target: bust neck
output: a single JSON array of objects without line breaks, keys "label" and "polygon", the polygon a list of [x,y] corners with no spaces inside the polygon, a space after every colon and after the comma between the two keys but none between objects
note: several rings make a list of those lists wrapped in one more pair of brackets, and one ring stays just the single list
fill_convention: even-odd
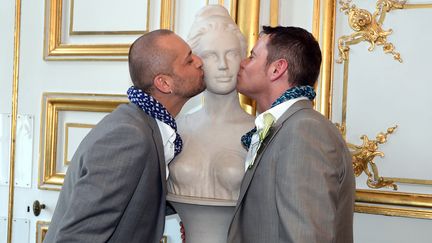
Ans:
[{"label": "bust neck", "polygon": [[237,120],[237,118],[242,118],[247,114],[242,109],[240,105],[238,94],[235,90],[228,94],[221,95],[210,92],[206,90],[204,93],[203,111],[209,119],[214,122],[225,122],[228,120]]}]

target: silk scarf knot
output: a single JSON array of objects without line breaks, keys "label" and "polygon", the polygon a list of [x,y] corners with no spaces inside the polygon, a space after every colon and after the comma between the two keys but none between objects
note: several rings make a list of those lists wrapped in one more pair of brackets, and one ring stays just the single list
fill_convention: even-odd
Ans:
[{"label": "silk scarf knot", "polygon": [[[312,86],[296,86],[287,90],[278,98],[272,103],[271,108],[272,108],[286,101],[297,98],[301,97],[305,97],[309,99],[309,100],[313,100],[315,98],[316,94]],[[243,146],[247,149],[249,149],[251,142],[253,134],[257,132],[257,128],[255,126],[254,128],[241,137],[241,142]]]},{"label": "silk scarf knot", "polygon": [[140,89],[135,87],[136,86],[132,86],[128,89],[127,94],[130,102],[136,105],[140,108],[147,114],[152,117],[161,121],[170,126],[176,133],[176,137],[174,143],[175,144],[174,153],[175,156],[181,152],[183,143],[181,138],[177,131],[177,126],[175,120],[165,107],[152,96],[147,94]]}]

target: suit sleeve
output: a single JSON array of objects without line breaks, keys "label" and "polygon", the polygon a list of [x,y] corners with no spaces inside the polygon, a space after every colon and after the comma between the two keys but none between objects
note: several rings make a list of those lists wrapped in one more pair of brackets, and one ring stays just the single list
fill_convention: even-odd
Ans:
[{"label": "suit sleeve", "polygon": [[99,137],[96,142],[88,146],[78,159],[79,165],[76,162],[75,166],[79,166],[77,182],[72,188],[70,198],[71,203],[64,216],[59,226],[55,242],[101,242],[106,242],[114,231],[141,178],[143,171],[148,163],[158,163],[158,161],[146,161],[154,143],[150,135],[145,136],[142,130],[127,124],[119,124],[113,126],[110,131]]},{"label": "suit sleeve", "polygon": [[280,144],[280,151],[273,158],[277,161],[276,172],[276,203],[279,219],[279,237],[295,243],[305,242],[309,243],[318,242],[323,243],[334,242],[335,232],[335,217],[337,205],[339,184],[339,173],[338,164],[342,160],[335,137],[328,125],[313,119],[304,119],[284,130],[286,144]]}]

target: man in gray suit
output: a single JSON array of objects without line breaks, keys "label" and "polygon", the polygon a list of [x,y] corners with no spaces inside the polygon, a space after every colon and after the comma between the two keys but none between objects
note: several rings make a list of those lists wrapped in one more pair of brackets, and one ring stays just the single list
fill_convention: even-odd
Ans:
[{"label": "man in gray suit", "polygon": [[310,243],[317,242],[348,243],[353,241],[353,212],[355,185],[351,156],[340,133],[331,122],[313,109],[312,99],[316,96],[313,87],[319,74],[321,59],[321,53],[318,43],[310,33],[300,28],[292,27],[263,27],[263,31],[249,58],[242,61],[237,86],[238,91],[256,100],[260,114],[256,119],[256,128],[241,138],[242,142],[249,148],[246,160],[246,173],[243,179],[238,201],[228,234],[228,243],[272,243],[281,242]]},{"label": "man in gray suit", "polygon": [[177,114],[188,99],[204,90],[202,62],[182,39],[169,30],[158,30],[146,34],[137,39],[130,48],[129,57],[129,69],[134,86],[127,91],[131,103],[122,105],[102,120],[84,139],[75,153],[67,172],[62,190],[44,242],[89,242],[93,243],[104,242],[160,242],[164,229],[166,207],[165,203],[167,171],[166,167],[170,160],[181,151],[182,144],[180,136],[176,133],[176,125],[173,117]]}]

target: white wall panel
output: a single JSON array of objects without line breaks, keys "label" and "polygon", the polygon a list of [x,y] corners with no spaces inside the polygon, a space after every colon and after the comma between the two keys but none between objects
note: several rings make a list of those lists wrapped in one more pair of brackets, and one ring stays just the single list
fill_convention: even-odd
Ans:
[{"label": "white wall panel", "polygon": [[[10,149],[10,120],[11,122],[10,114],[6,114],[4,113],[0,115],[0,169],[0,186],[5,186],[9,185],[9,171]],[[7,195],[3,195],[6,196],[3,198],[7,198]]]},{"label": "white wall panel", "polygon": [[70,24],[73,26],[73,31],[107,32],[108,31],[118,32],[131,31],[143,31],[147,30],[147,13],[149,0],[124,0],[120,1],[112,0],[94,0],[90,1],[80,0],[70,0],[71,5],[70,9],[73,9],[73,15],[70,16],[71,22]]},{"label": "white wall panel", "polygon": [[7,218],[5,217],[0,217],[0,235],[3,237],[0,237],[0,243],[7,243],[7,237],[6,239],[7,231]]},{"label": "white wall panel", "polygon": [[17,120],[16,142],[15,155],[15,186],[20,187],[31,188],[32,172],[33,146],[33,142],[34,116],[28,115],[22,114],[24,115],[18,115]]},{"label": "white wall panel", "polygon": [[432,236],[431,227],[432,229],[432,220],[425,220],[408,218],[398,217],[391,217],[378,215],[364,214],[355,214],[354,221],[354,235],[355,243],[430,243]]}]

